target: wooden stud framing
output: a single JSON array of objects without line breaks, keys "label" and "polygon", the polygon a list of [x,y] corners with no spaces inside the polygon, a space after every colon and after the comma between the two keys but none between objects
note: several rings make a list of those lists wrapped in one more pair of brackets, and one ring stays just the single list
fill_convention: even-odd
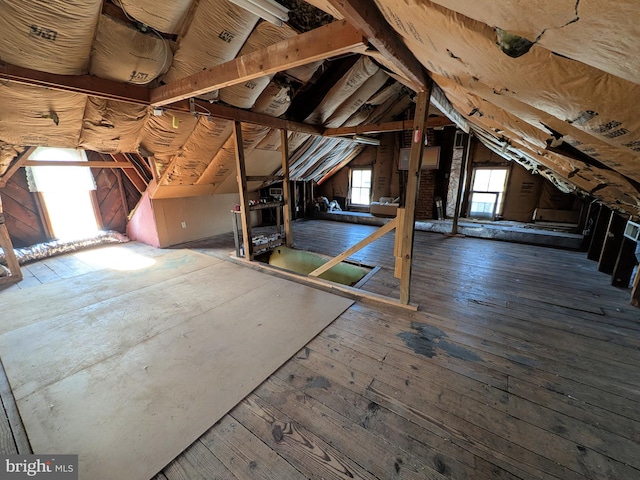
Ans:
[{"label": "wooden stud framing", "polygon": [[458,222],[461,211],[462,197],[466,181],[466,173],[469,161],[471,147],[472,133],[466,135],[466,139],[460,171],[459,180],[456,196],[455,210],[452,225],[451,235],[458,235]]},{"label": "wooden stud framing", "polygon": [[610,219],[612,213],[610,209],[600,203],[600,206],[597,218],[592,228],[591,239],[588,251],[587,258],[595,261],[599,261],[603,246],[607,229]]},{"label": "wooden stud framing", "polygon": [[415,211],[420,175],[424,145],[425,130],[424,126],[429,104],[431,82],[427,91],[419,92],[417,100],[409,163],[407,184],[405,192],[405,212],[403,224],[397,226],[396,235],[401,235],[401,256],[400,283],[400,303],[409,304],[410,300],[410,283],[412,263],[413,245],[415,226]]},{"label": "wooden stud framing", "polygon": [[4,252],[6,263],[11,275],[7,277],[0,277],[0,285],[8,283],[13,283],[21,281],[23,277],[17,258],[13,249],[13,247],[4,219],[4,215],[2,207],[2,200],[0,196],[0,246]]},{"label": "wooden stud framing", "polygon": [[291,199],[290,182],[289,159],[288,136],[287,130],[283,129],[280,131],[281,135],[282,165],[283,180],[283,217],[285,236],[286,247],[292,247],[294,242],[291,221]]},{"label": "wooden stud framing", "polygon": [[150,100],[152,105],[160,106],[205,94],[209,92],[296,67],[363,49],[364,41],[363,35],[345,21],[338,21],[276,43],[264,48],[187,77],[156,88],[151,91]]},{"label": "wooden stud framing", "polygon": [[330,260],[313,271],[309,273],[309,276],[315,277],[320,275],[347,258],[370,244],[396,228],[397,224],[397,219],[394,219],[384,225],[370,235],[335,257]]},{"label": "wooden stud framing", "polygon": [[241,126],[241,122],[237,121],[234,124],[235,150],[237,179],[240,198],[240,207],[243,236],[244,254],[246,259],[252,259],[253,249],[252,235],[249,214],[249,200],[247,194],[247,181],[243,142]]},{"label": "wooden stud framing", "polygon": [[616,287],[627,288],[631,279],[632,273],[634,268],[637,264],[637,260],[635,256],[636,242],[633,241],[623,236],[622,243],[620,247],[614,268],[612,274],[612,280],[611,284]]},{"label": "wooden stud framing", "polygon": [[624,236],[624,229],[628,220],[612,211],[598,262],[598,270],[608,274],[613,274],[615,266],[620,250]]}]

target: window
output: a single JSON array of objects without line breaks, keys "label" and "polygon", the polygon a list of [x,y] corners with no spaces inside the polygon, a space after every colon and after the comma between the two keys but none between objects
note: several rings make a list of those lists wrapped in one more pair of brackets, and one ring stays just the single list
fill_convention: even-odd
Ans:
[{"label": "window", "polygon": [[501,214],[508,169],[504,168],[476,168],[474,171],[473,181],[471,190],[470,207],[469,216],[475,218],[485,218],[493,220],[496,216]]},{"label": "window", "polygon": [[[96,218],[91,191],[95,189],[95,184],[90,168],[73,166],[39,166],[27,168],[27,175],[31,191],[40,193],[55,237],[64,240],[76,240],[95,236],[99,230],[98,222]],[[87,161],[85,152],[81,150],[38,147],[30,156],[30,160],[59,161]]]},{"label": "window", "polygon": [[372,170],[369,168],[364,168],[362,169],[352,169],[351,174],[351,178],[350,201],[352,205],[357,205],[366,206],[370,205],[371,178],[372,174]]}]

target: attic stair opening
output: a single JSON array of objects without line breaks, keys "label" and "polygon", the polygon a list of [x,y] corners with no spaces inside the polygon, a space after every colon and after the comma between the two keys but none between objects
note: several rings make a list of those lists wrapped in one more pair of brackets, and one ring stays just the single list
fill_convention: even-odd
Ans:
[{"label": "attic stair opening", "polygon": [[[27,167],[27,174],[30,190],[39,194],[54,237],[60,240],[70,241],[86,239],[96,236],[100,230],[94,207],[94,202],[92,193],[96,188],[93,176],[89,167],[70,166],[61,164],[61,166],[43,166]],[[86,153],[82,150],[43,147],[39,147],[30,155],[30,160],[64,162],[77,162],[87,161]]]}]

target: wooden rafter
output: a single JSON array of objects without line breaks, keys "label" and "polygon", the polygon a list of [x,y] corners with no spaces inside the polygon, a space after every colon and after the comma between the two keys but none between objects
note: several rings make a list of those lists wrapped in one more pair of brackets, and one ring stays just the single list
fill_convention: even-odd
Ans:
[{"label": "wooden rafter", "polygon": [[153,89],[150,99],[152,105],[162,106],[181,100],[205,94],[218,89],[246,82],[250,80],[358,50],[363,50],[364,46],[363,34],[344,21],[338,21],[282,41],[190,76]]},{"label": "wooden rafter", "polygon": [[395,72],[412,83],[408,86],[418,92],[427,89],[427,74],[424,68],[387,22],[374,1],[367,0],[329,0],[329,3],[343,15],[345,19],[355,27],[363,31],[369,41],[394,67]]},{"label": "wooden rafter", "polygon": [[33,152],[37,147],[29,147],[23,151],[5,173],[0,179],[0,188],[5,187],[10,178],[19,170],[28,159]]},{"label": "wooden rafter", "polygon": [[[405,131],[413,129],[413,119],[409,120],[373,124],[347,127],[327,128],[324,132],[324,136],[341,136],[367,134],[374,134],[388,132]],[[428,117],[426,123],[427,128],[451,126],[455,125],[452,121],[445,117]]]},{"label": "wooden rafter", "polygon": [[119,153],[115,154],[110,154],[116,164],[121,165],[125,174],[139,192],[142,193],[146,190],[147,186],[147,181],[140,173],[127,156],[123,153]]},{"label": "wooden rafter", "polygon": [[133,85],[109,80],[90,75],[58,75],[16,66],[0,61],[0,80],[6,80],[22,84],[43,87],[88,95],[100,98],[144,105],[148,105],[150,90],[143,86]]}]

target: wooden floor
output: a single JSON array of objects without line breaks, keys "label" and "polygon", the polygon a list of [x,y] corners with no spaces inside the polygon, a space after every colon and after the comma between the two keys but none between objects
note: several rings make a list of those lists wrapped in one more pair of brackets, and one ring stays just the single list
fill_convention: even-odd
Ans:
[{"label": "wooden floor", "polygon": [[[610,281],[583,253],[470,238],[450,238],[438,234],[417,232],[411,300],[422,307],[417,313],[356,303],[159,474],[156,480],[203,479],[371,478],[455,479],[640,479],[640,311],[628,305],[629,291],[610,287]],[[302,221],[294,224],[296,247],[335,255],[373,231],[375,227],[323,221]],[[354,256],[356,260],[384,267],[364,287],[373,292],[398,297],[399,284],[392,274],[393,237],[389,234]],[[233,237],[226,235],[190,247],[224,258],[233,247]],[[6,435],[0,444],[6,451],[24,442],[13,418],[15,441]],[[10,402],[10,397],[0,384],[3,402]]]}]

